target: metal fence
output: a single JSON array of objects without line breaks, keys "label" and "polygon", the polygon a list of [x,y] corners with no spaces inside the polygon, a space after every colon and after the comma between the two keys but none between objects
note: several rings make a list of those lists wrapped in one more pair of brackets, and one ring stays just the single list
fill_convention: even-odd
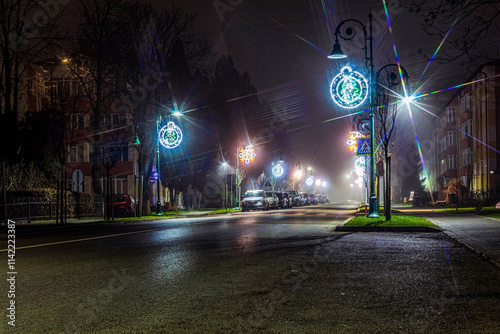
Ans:
[{"label": "metal fence", "polygon": [[[17,220],[25,220],[29,222],[36,220],[51,220],[56,219],[57,211],[57,202],[46,201],[41,198],[33,197],[23,197],[21,198],[9,198],[7,202],[7,213],[8,219]],[[71,200],[66,203],[66,219],[75,218],[98,217],[103,217],[103,212],[104,206],[102,201],[98,202],[76,201]],[[0,212],[3,212],[3,205],[0,205],[1,208]]]}]

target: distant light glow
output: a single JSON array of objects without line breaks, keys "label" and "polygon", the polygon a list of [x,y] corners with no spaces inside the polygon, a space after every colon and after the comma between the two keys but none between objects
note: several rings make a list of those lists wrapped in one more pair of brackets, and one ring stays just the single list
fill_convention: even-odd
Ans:
[{"label": "distant light glow", "polygon": [[322,181],[319,179],[317,179],[315,183],[317,185],[315,186],[320,186]]},{"label": "distant light glow", "polygon": [[303,174],[304,173],[300,170],[302,169],[298,169],[294,172],[293,176],[295,179],[300,180],[302,178]]},{"label": "distant light glow", "polygon": [[159,131],[158,135],[159,137],[159,141],[165,148],[170,149],[174,148],[180,145],[182,141],[183,137],[181,129],[176,125],[172,122],[168,122],[167,125],[163,126]]},{"label": "distant light glow", "polygon": [[284,171],[283,167],[279,164],[278,164],[274,166],[273,165],[272,172],[275,177],[279,177],[283,175]]},{"label": "distant light glow", "polygon": [[327,183],[326,181],[322,181],[321,184],[321,186],[326,187]]},{"label": "distant light glow", "polygon": [[330,86],[332,99],[340,107],[349,109],[357,107],[365,101],[368,95],[368,82],[364,76],[357,71],[353,71],[351,67],[346,66],[341,69],[340,73],[336,75],[332,81]]},{"label": "distant light glow", "polygon": [[176,111],[172,114],[175,116],[182,116],[182,113],[180,111]]},{"label": "distant light glow", "polygon": [[243,162],[247,164],[254,161],[256,155],[255,151],[251,145],[248,146],[240,149],[239,157],[241,162]]},{"label": "distant light glow", "polygon": [[309,186],[313,185],[314,181],[314,180],[313,176],[309,176],[306,180],[306,184]]}]

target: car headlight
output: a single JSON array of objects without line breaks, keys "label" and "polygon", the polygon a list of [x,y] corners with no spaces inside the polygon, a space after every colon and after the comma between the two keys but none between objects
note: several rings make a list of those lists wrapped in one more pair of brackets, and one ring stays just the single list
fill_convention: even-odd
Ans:
[{"label": "car headlight", "polygon": [[263,203],[263,201],[259,201],[258,200],[257,205],[262,205]]}]

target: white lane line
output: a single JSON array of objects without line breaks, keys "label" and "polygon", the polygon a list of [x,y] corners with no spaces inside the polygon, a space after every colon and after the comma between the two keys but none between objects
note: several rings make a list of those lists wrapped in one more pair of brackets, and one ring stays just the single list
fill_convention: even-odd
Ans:
[{"label": "white lane line", "polygon": [[[47,246],[63,244],[78,242],[84,241],[101,239],[114,237],[134,234],[143,233],[154,231],[163,230],[166,228],[164,227],[162,228],[151,229],[145,230],[137,231],[121,233],[109,235],[100,236],[85,238],[70,240],[61,241],[49,243],[33,245],[20,247],[16,247],[16,250],[23,249],[42,247]],[[5,252],[9,249],[1,249],[0,252]]]}]

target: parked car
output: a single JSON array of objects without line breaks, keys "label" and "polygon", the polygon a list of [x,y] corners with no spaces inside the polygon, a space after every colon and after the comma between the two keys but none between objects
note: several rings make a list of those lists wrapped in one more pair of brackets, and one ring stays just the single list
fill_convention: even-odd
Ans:
[{"label": "parked car", "polygon": [[321,195],[317,194],[314,195],[316,203],[319,204],[323,204],[322,201]]},{"label": "parked car", "polygon": [[282,192],[273,192],[276,197],[277,197],[278,201],[277,208],[283,209],[287,207],[288,207],[288,198],[285,197]]},{"label": "parked car", "polygon": [[316,198],[314,194],[307,194],[309,195],[310,203],[311,205],[315,205],[318,204]]},{"label": "parked car", "polygon": [[330,201],[328,197],[329,196],[324,195],[320,195],[318,199],[318,201],[321,205],[322,204],[330,203]]},{"label": "parked car", "polygon": [[266,192],[262,190],[252,190],[246,192],[241,202],[242,211],[257,210],[261,210],[266,211],[269,207],[268,199],[266,196]]},{"label": "parked car", "polygon": [[305,192],[301,192],[303,193],[300,193],[302,200],[303,205],[310,205],[310,203],[309,194]]},{"label": "parked car", "polygon": [[266,191],[265,193],[267,201],[268,201],[270,210],[271,209],[278,209],[279,207],[279,199],[276,194],[276,192],[270,191]]},{"label": "parked car", "polygon": [[302,199],[298,191],[294,190],[288,190],[286,191],[292,199],[292,202],[293,206],[302,206]]},{"label": "parked car", "polygon": [[134,216],[135,210],[135,201],[132,195],[125,194],[116,194],[111,196],[111,200],[112,206],[107,206],[114,211],[109,211],[109,215],[112,216],[121,218]]},{"label": "parked car", "polygon": [[283,196],[285,205],[284,208],[291,208],[293,207],[292,198],[287,192],[281,192],[281,193]]}]

